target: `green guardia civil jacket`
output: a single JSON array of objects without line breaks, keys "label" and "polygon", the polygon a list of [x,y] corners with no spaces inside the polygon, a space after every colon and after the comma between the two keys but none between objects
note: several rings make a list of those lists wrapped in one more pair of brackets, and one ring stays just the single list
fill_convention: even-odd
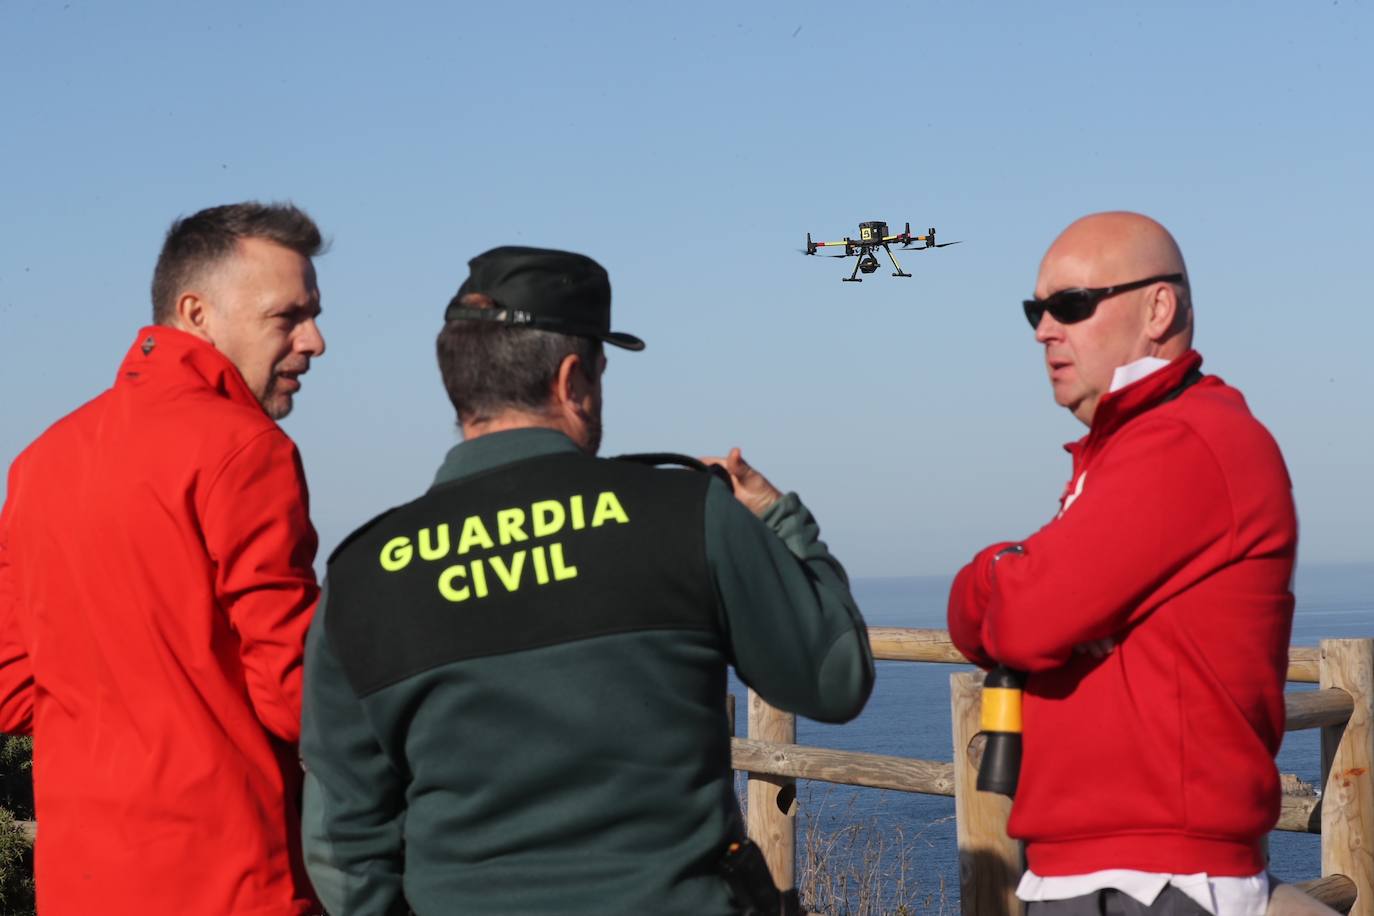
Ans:
[{"label": "green guardia civil jacket", "polygon": [[307,770],[303,830],[307,867],[322,901],[337,916],[472,914],[727,914],[735,911],[716,866],[728,842],[744,833],[734,793],[725,707],[727,664],[770,703],[807,717],[836,723],[857,716],[872,689],[874,671],[864,624],[842,568],[818,539],[818,526],[794,493],[783,497],[759,520],[711,475],[586,457],[560,432],[524,429],[481,436],[453,448],[427,494],[368,523],[335,552],[306,648],[302,755]]}]

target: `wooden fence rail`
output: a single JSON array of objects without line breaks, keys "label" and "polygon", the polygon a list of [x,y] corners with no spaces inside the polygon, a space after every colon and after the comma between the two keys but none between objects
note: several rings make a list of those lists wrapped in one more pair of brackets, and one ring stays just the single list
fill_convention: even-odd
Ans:
[{"label": "wooden fence rail", "polygon": [[[770,707],[750,691],[748,737],[733,740],[733,766],[749,775],[747,829],[763,849],[779,885],[787,889],[795,885],[796,779],[955,797],[962,914],[966,916],[1010,916],[1023,912],[1014,890],[1024,867],[1019,844],[1005,835],[1011,800],[974,789],[983,744],[979,733],[982,673],[968,671],[951,674],[952,760],[936,761],[799,746],[795,742],[795,718]],[[1322,876],[1297,885],[1330,907],[1357,916],[1374,916],[1374,639],[1323,640],[1320,648],[1290,648],[1288,681],[1319,684],[1319,689],[1286,693],[1286,731],[1321,729],[1321,796],[1284,795],[1277,830],[1321,834]],[[943,630],[874,627],[869,630],[874,656],[880,660],[968,664]]]}]

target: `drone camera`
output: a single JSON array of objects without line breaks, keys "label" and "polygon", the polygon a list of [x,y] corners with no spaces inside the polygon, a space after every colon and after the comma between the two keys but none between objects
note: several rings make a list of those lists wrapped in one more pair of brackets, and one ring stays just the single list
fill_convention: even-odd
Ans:
[{"label": "drone camera", "polygon": [[859,270],[865,274],[871,274],[877,271],[879,264],[878,260],[870,253],[862,256],[858,264]]}]

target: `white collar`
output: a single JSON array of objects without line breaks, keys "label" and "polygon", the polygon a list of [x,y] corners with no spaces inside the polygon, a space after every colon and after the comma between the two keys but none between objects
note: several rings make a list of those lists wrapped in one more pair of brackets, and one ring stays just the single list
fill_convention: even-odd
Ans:
[{"label": "white collar", "polygon": [[1114,392],[1144,378],[1169,364],[1171,361],[1147,356],[1117,368],[1114,373],[1109,391]]}]

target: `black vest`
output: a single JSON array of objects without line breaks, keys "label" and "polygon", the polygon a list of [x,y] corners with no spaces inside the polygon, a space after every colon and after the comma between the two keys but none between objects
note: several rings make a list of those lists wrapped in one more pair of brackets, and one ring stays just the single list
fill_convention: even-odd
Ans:
[{"label": "black vest", "polygon": [[383,514],[350,536],[329,558],[326,630],[332,646],[359,697],[430,669],[454,662],[620,633],[659,629],[720,630],[718,599],[705,559],[704,508],[709,476],[690,470],[665,470],[573,453],[561,453],[524,460],[432,488],[421,498]]}]

